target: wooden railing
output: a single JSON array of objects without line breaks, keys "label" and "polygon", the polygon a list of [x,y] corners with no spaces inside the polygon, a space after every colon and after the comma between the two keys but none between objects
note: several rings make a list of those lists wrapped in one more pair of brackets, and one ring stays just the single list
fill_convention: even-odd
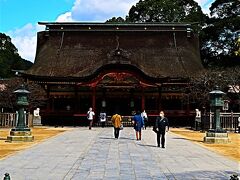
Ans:
[{"label": "wooden railing", "polygon": [[[18,120],[18,118],[17,113],[0,113],[0,127],[3,128],[16,127]],[[32,121],[30,117],[31,117],[29,113],[25,113],[26,125],[26,126],[30,126],[28,127],[32,126]]]},{"label": "wooden railing", "polygon": [[[232,113],[220,113],[220,117],[221,127],[226,130],[229,131],[234,131],[236,132],[238,128],[238,118],[240,117],[240,113],[236,113],[230,112]],[[207,114],[205,117],[204,114],[201,118],[202,125],[202,129],[205,130],[212,129],[214,126],[214,113],[210,112],[212,113],[207,113]]]},{"label": "wooden railing", "polygon": [[17,122],[16,113],[0,113],[0,127],[12,127],[16,126]]}]

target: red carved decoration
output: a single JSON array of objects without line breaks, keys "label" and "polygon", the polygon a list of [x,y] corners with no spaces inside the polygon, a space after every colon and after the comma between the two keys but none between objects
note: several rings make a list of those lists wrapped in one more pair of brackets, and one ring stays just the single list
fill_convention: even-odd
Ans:
[{"label": "red carved decoration", "polygon": [[133,77],[133,75],[128,73],[122,72],[118,73],[120,72],[112,72],[114,73],[109,73],[103,76],[103,78],[107,76],[111,78],[113,78],[114,81],[123,81],[130,77]]},{"label": "red carved decoration", "polygon": [[154,86],[156,85],[150,83],[144,82],[139,79],[133,74],[126,72],[108,72],[110,73],[102,74],[101,74],[96,78],[89,82],[85,83],[78,83],[79,86],[83,86],[96,87],[98,84],[103,83],[112,83],[116,84],[121,83],[136,83],[143,87]]}]

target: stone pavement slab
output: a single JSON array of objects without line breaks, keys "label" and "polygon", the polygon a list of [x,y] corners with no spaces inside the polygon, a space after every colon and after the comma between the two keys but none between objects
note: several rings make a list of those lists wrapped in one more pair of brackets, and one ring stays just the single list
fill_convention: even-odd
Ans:
[{"label": "stone pavement slab", "polygon": [[156,147],[156,135],[150,128],[142,131],[142,141],[135,141],[135,133],[132,127],[126,127],[120,133],[120,139],[113,138],[113,128],[94,128],[90,130],[86,127],[78,127],[49,139],[48,140],[16,154],[0,160],[0,179],[3,179],[5,173],[8,172],[12,180],[66,180],[71,179],[75,180],[88,179],[117,179],[121,180],[140,179],[173,179],[182,180],[205,179],[228,180],[233,173],[239,173],[239,163],[206,149],[205,148],[169,132],[166,136],[166,149]]}]

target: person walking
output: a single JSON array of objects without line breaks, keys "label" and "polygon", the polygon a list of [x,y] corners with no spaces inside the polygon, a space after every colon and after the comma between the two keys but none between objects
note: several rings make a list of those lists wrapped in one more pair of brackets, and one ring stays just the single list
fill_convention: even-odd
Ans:
[{"label": "person walking", "polygon": [[133,120],[134,124],[134,128],[136,132],[136,138],[137,140],[141,140],[141,130],[144,125],[144,121],[141,115],[140,111],[136,111],[138,112],[134,115]]},{"label": "person walking", "polygon": [[101,124],[102,128],[106,127],[105,126],[106,121],[107,117],[105,112],[103,111],[101,111],[99,116],[99,120]]},{"label": "person walking", "polygon": [[143,117],[144,123],[144,128],[146,131],[146,128],[148,124],[148,117],[146,112],[145,111],[144,109],[141,114],[142,119]]},{"label": "person walking", "polygon": [[[165,148],[165,132],[169,131],[169,124],[168,120],[164,115],[164,111],[160,111],[159,115],[156,119],[155,127],[157,136],[157,146],[160,147],[160,142],[161,142],[161,147],[164,148]],[[160,137],[161,137],[161,141],[160,141]]]},{"label": "person walking", "polygon": [[88,112],[87,113],[87,118],[89,122],[89,130],[91,130],[93,122],[93,121],[95,114],[91,107],[90,107]]},{"label": "person walking", "polygon": [[114,136],[117,140],[119,137],[119,133],[122,122],[122,117],[118,114],[116,114],[112,116],[111,120],[114,127]]}]

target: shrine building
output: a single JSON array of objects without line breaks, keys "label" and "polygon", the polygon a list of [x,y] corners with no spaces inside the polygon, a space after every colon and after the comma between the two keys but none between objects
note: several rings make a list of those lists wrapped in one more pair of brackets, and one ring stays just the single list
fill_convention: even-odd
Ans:
[{"label": "shrine building", "polygon": [[185,90],[191,76],[203,69],[200,57],[198,35],[193,32],[191,24],[173,23],[124,23],[119,24],[99,23],[79,23],[71,22],[67,23],[47,22],[39,22],[39,24],[45,26],[45,30],[37,33],[37,45],[35,61],[33,66],[28,70],[21,74],[27,81],[33,81],[39,84],[46,90],[48,101],[46,107],[41,107],[42,124],[51,125],[58,123],[61,120],[64,125],[71,125],[74,121],[78,124],[86,120],[86,113],[91,106],[97,115],[102,110],[106,111],[108,116],[118,113],[124,116],[131,116],[132,111],[141,110],[145,109],[148,114],[150,119],[155,119],[160,110],[164,110],[167,117],[175,123],[179,122],[190,121],[195,114],[195,107],[184,100]]}]

